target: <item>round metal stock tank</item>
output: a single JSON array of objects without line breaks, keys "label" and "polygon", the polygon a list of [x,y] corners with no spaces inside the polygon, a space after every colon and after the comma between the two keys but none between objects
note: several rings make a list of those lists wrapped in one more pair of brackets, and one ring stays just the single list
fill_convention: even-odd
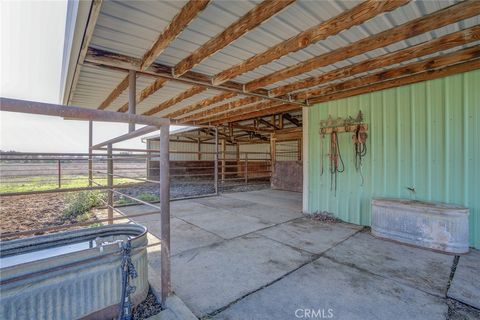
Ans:
[{"label": "round metal stock tank", "polygon": [[469,252],[469,224],[468,220],[469,210],[463,207],[447,204],[401,199],[374,199],[371,201],[372,207],[372,234],[375,236],[393,240],[416,246],[427,248],[442,252],[460,254]]},{"label": "round metal stock tank", "polygon": [[121,268],[122,254],[120,244],[122,240],[131,239],[131,259],[139,276],[130,283],[137,288],[131,297],[134,306],[144,300],[148,292],[147,261],[147,233],[145,227],[132,224],[118,224],[114,225],[70,231],[29,238],[0,242],[0,320],[39,319],[112,319],[118,315],[122,287]]}]

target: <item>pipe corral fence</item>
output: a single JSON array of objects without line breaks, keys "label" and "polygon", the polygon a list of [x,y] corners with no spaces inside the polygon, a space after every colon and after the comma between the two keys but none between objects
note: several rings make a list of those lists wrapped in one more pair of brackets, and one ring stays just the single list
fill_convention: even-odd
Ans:
[{"label": "pipe corral fence", "polygon": [[[102,189],[108,194],[104,203],[108,212],[107,218],[84,221],[66,225],[54,226],[17,232],[3,232],[0,236],[1,240],[74,228],[90,226],[94,223],[105,223],[112,224],[116,221],[147,215],[157,214],[161,215],[161,240],[157,243],[150,243],[148,247],[161,245],[161,262],[162,304],[165,304],[167,297],[171,295],[170,248],[170,181],[169,136],[170,123],[168,119],[82,108],[4,98],[0,98],[1,111],[15,112],[63,117],[68,119],[89,120],[89,154],[29,154],[1,153],[2,176],[8,177],[1,180],[2,196],[6,195],[44,192],[75,191],[90,189]],[[133,184],[144,181],[138,171],[140,163],[146,166],[146,159],[155,155],[159,161],[159,177],[151,182],[158,190],[159,204],[153,204],[118,190],[119,185]],[[92,121],[114,122],[147,125],[141,128],[92,146]],[[159,130],[160,142],[159,149],[154,152],[147,151],[135,152],[130,154],[114,153],[115,144],[145,135]],[[154,208],[154,212],[126,216],[122,210],[116,207],[114,201],[115,195]],[[16,185],[31,183],[32,171],[38,178],[40,190],[33,190],[17,192],[7,192]],[[72,181],[80,185],[72,188]],[[114,217],[113,212],[117,212],[120,216]],[[86,166],[86,174],[81,174]]]},{"label": "pipe corral fence", "polygon": [[[0,239],[9,239],[89,226],[100,223],[112,224],[117,221],[143,216],[161,214],[161,241],[147,246],[161,246],[162,304],[171,293],[170,266],[170,200],[217,195],[221,192],[258,184],[270,185],[275,171],[275,163],[301,160],[301,140],[277,141],[273,139],[267,143],[241,144],[219,138],[218,127],[209,127],[210,141],[183,142],[170,138],[170,120],[136,115],[1,98],[2,111],[7,111],[64,117],[89,121],[89,153],[32,153],[0,152],[0,197],[60,192],[78,192],[86,190],[99,190],[107,195],[102,201],[107,213],[106,217],[68,224],[14,232],[2,232]],[[136,130],[130,125],[129,132],[118,137],[93,145],[93,121],[118,122],[147,125]],[[147,139],[146,149],[117,148],[118,143],[150,134],[158,132],[153,139]],[[124,205],[140,204],[154,208],[153,212],[126,215],[122,210]],[[198,148],[187,145],[194,143]]]}]

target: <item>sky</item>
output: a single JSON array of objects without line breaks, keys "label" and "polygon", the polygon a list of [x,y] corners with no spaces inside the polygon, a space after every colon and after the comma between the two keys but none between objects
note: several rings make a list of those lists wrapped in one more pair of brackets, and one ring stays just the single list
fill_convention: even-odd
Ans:
[{"label": "sky", "polygon": [[[37,1],[17,1],[1,0],[0,5],[1,18],[0,67],[0,96],[4,97],[60,104],[61,90],[60,86],[67,4],[66,0]],[[0,111],[0,149],[4,151],[39,152],[88,152],[88,122],[84,121],[63,120],[62,118],[6,112]],[[103,141],[118,136],[127,132],[128,124],[99,123],[94,123],[94,143]],[[116,145],[118,147],[145,148],[144,144],[138,139]]]}]

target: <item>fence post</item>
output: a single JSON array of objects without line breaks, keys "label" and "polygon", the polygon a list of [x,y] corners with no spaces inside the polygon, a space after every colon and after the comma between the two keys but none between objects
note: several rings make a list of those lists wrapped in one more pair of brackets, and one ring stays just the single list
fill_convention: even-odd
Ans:
[{"label": "fence post", "polygon": [[89,139],[88,144],[89,142],[88,157],[88,177],[89,181],[88,186],[91,187],[92,187],[93,181],[93,159],[92,155],[93,135],[93,122],[91,119],[89,122]]},{"label": "fence post", "polygon": [[274,134],[271,134],[270,141],[270,172],[272,178],[275,170],[276,156],[276,139],[274,136]]},{"label": "fence post", "polygon": [[160,191],[161,213],[161,265],[162,305],[165,306],[166,300],[171,293],[171,274],[170,251],[170,176],[169,167],[170,163],[169,154],[169,125],[162,125],[160,128],[160,162],[159,166],[160,170]]},{"label": "fence post", "polygon": [[223,184],[225,180],[226,167],[226,144],[225,139],[221,139],[221,178],[222,184]]},{"label": "fence post", "polygon": [[240,176],[241,172],[240,155],[240,146],[238,142],[236,144],[236,174],[235,176],[236,178]]},{"label": "fence post", "polygon": [[108,225],[113,224],[113,212],[113,159],[112,144],[108,144],[107,149],[107,175],[108,197],[108,220],[109,218]]},{"label": "fence post", "polygon": [[245,152],[245,171],[244,169],[245,175],[245,184],[248,184],[248,154],[249,153]]},{"label": "fence post", "polygon": [[61,186],[61,161],[59,158],[58,163],[58,187],[60,190]]},{"label": "fence post", "polygon": [[215,127],[215,146],[214,165],[214,182],[215,194],[219,195],[218,194],[218,151],[219,153],[218,146],[218,129],[219,128]]}]

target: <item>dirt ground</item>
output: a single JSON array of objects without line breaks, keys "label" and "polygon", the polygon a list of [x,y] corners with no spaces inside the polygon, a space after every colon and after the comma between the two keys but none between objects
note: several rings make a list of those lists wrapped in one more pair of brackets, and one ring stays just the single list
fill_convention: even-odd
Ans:
[{"label": "dirt ground", "polygon": [[[64,192],[62,193],[49,193],[0,197],[0,233],[22,231],[42,228],[50,226],[69,224],[75,221],[64,218],[63,213],[68,204],[69,193]],[[193,183],[177,181],[171,183],[171,197],[175,198],[213,193],[214,189],[212,183]],[[133,196],[138,196],[146,193],[158,196],[159,190],[158,185],[153,185],[145,182],[134,187],[124,188],[118,188],[120,192]],[[238,192],[264,189],[270,187],[268,182],[263,182],[255,184],[247,185],[219,186],[222,192]],[[115,203],[121,199],[115,194]]]},{"label": "dirt ground", "polygon": [[64,193],[52,193],[50,194],[38,194],[14,196],[8,196],[0,197],[0,232],[13,232],[41,228],[54,225],[60,225],[68,222],[63,219],[62,214],[67,205],[65,200],[67,195]]}]

